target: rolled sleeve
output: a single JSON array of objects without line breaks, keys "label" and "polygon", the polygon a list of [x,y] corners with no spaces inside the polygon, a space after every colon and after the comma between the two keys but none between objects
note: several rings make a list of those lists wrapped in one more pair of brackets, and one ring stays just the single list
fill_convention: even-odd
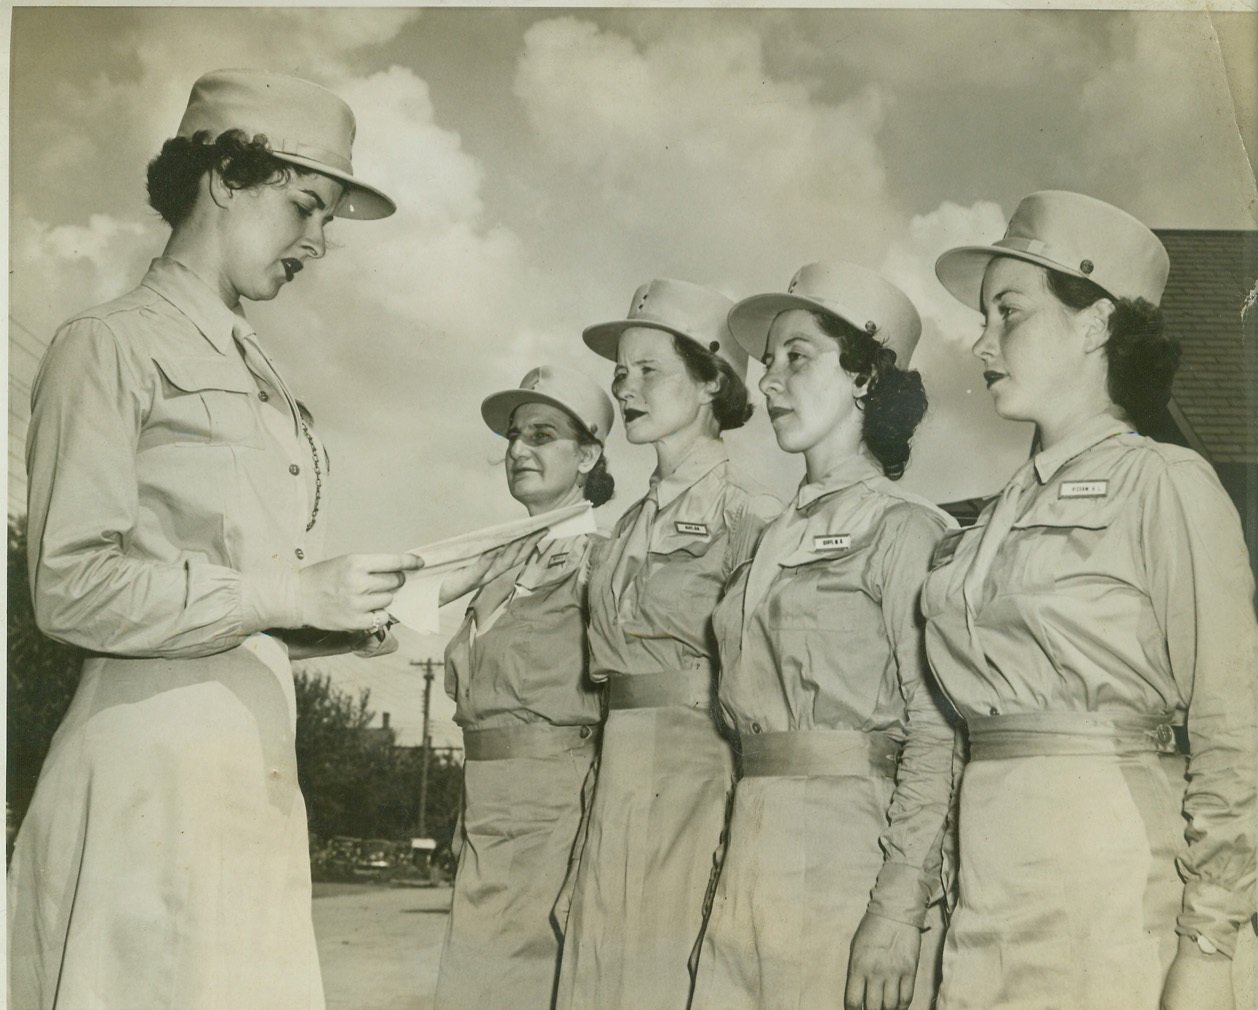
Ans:
[{"label": "rolled sleeve", "polygon": [[1253,607],[1254,582],[1237,514],[1210,467],[1201,460],[1170,463],[1146,499],[1141,522],[1154,609],[1162,625],[1174,678],[1186,705],[1191,754],[1184,806],[1187,848],[1179,863],[1186,887],[1176,932],[1191,937],[1203,935],[1229,957],[1235,949],[1237,929],[1254,911],[1258,773],[1255,756],[1258,721],[1254,680],[1258,673],[1258,628]]}]

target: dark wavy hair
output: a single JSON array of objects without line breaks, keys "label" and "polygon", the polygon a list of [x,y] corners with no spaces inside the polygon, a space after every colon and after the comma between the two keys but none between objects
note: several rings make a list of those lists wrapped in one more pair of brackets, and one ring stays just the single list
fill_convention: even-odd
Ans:
[{"label": "dark wavy hair", "polygon": [[265,184],[283,184],[295,174],[304,174],[294,166],[274,156],[264,135],[247,136],[242,130],[234,129],[224,132],[211,142],[209,130],[198,131],[192,138],[178,137],[168,139],[147,167],[147,188],[150,204],[172,228],[186,220],[196,202],[202,177],[209,171],[217,170],[225,185],[233,189],[246,189]]},{"label": "dark wavy hair", "polygon": [[[586,474],[582,489],[584,497],[595,507],[603,505],[614,497],[615,481],[609,470],[606,455],[600,451],[599,457],[594,467]],[[575,424],[578,444],[583,446],[595,445],[602,449],[602,443],[588,432],[583,424],[579,422]]]},{"label": "dark wavy hair", "polygon": [[754,412],[745,384],[734,371],[731,365],[715,353],[694,340],[671,334],[674,348],[684,364],[689,377],[697,383],[718,382],[720,386],[711,404],[720,432],[742,427]]},{"label": "dark wavy hair", "polygon": [[862,440],[881,466],[885,475],[893,481],[902,478],[910,458],[912,436],[927,410],[928,402],[920,372],[897,365],[895,351],[886,347],[871,334],[827,313],[812,313],[822,331],[837,341],[840,347],[840,364],[847,372],[856,375],[863,392],[857,403],[862,410]]},{"label": "dark wavy hair", "polygon": [[1108,320],[1108,338],[1105,349],[1108,368],[1107,389],[1111,400],[1124,411],[1138,431],[1143,433],[1153,427],[1159,415],[1169,402],[1174,378],[1180,364],[1182,349],[1178,340],[1164,333],[1164,317],[1161,309],[1144,299],[1127,299],[1114,297],[1090,280],[1045,268],[1048,288],[1055,297],[1070,309],[1079,311],[1102,299],[1109,299],[1115,307]]}]

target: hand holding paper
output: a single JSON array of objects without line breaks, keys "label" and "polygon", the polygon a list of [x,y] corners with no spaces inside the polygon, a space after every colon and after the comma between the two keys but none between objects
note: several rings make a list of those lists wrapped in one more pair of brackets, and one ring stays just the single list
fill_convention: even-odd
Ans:
[{"label": "hand holding paper", "polygon": [[539,532],[543,533],[540,540],[558,539],[595,532],[595,523],[590,503],[579,504],[460,535],[409,551],[424,560],[424,568],[408,577],[407,582],[395,595],[389,609],[393,616],[417,632],[428,634],[438,633],[437,612],[442,594],[442,583],[452,578],[449,600],[482,585],[491,570],[505,570],[506,565],[495,565],[495,561],[512,560],[508,552],[498,558],[491,558],[477,579],[475,571],[466,580],[459,577],[482,563],[486,554]]}]

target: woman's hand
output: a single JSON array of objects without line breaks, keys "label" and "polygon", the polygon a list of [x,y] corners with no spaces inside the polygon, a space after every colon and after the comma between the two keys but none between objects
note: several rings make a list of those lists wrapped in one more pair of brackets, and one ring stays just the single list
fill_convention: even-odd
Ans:
[{"label": "woman's hand", "polygon": [[1221,954],[1206,955],[1193,939],[1180,936],[1177,951],[1164,984],[1161,1000],[1161,1010],[1235,1010],[1235,998],[1232,979],[1232,961]]},{"label": "woman's hand", "polygon": [[523,563],[540,542],[547,531],[543,529],[482,554],[472,565],[451,574],[442,582],[438,603],[443,606],[483,586],[507,571]]},{"label": "woman's hand", "polygon": [[378,629],[383,623],[383,613],[405,581],[405,573],[422,568],[422,560],[412,554],[355,554],[345,555],[310,565],[299,572],[303,624],[333,631],[368,631]]},{"label": "woman's hand", "polygon": [[867,912],[852,939],[844,1003],[845,1010],[907,1010],[913,996],[921,942],[921,932],[919,928]]}]

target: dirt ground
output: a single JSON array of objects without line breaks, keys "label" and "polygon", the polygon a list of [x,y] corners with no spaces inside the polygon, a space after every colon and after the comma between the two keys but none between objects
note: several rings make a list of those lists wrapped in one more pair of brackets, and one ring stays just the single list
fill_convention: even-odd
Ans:
[{"label": "dirt ground", "polygon": [[369,884],[314,884],[313,916],[325,988],[328,1010],[431,1010],[438,966],[447,920],[451,892],[449,887],[397,887]]}]

